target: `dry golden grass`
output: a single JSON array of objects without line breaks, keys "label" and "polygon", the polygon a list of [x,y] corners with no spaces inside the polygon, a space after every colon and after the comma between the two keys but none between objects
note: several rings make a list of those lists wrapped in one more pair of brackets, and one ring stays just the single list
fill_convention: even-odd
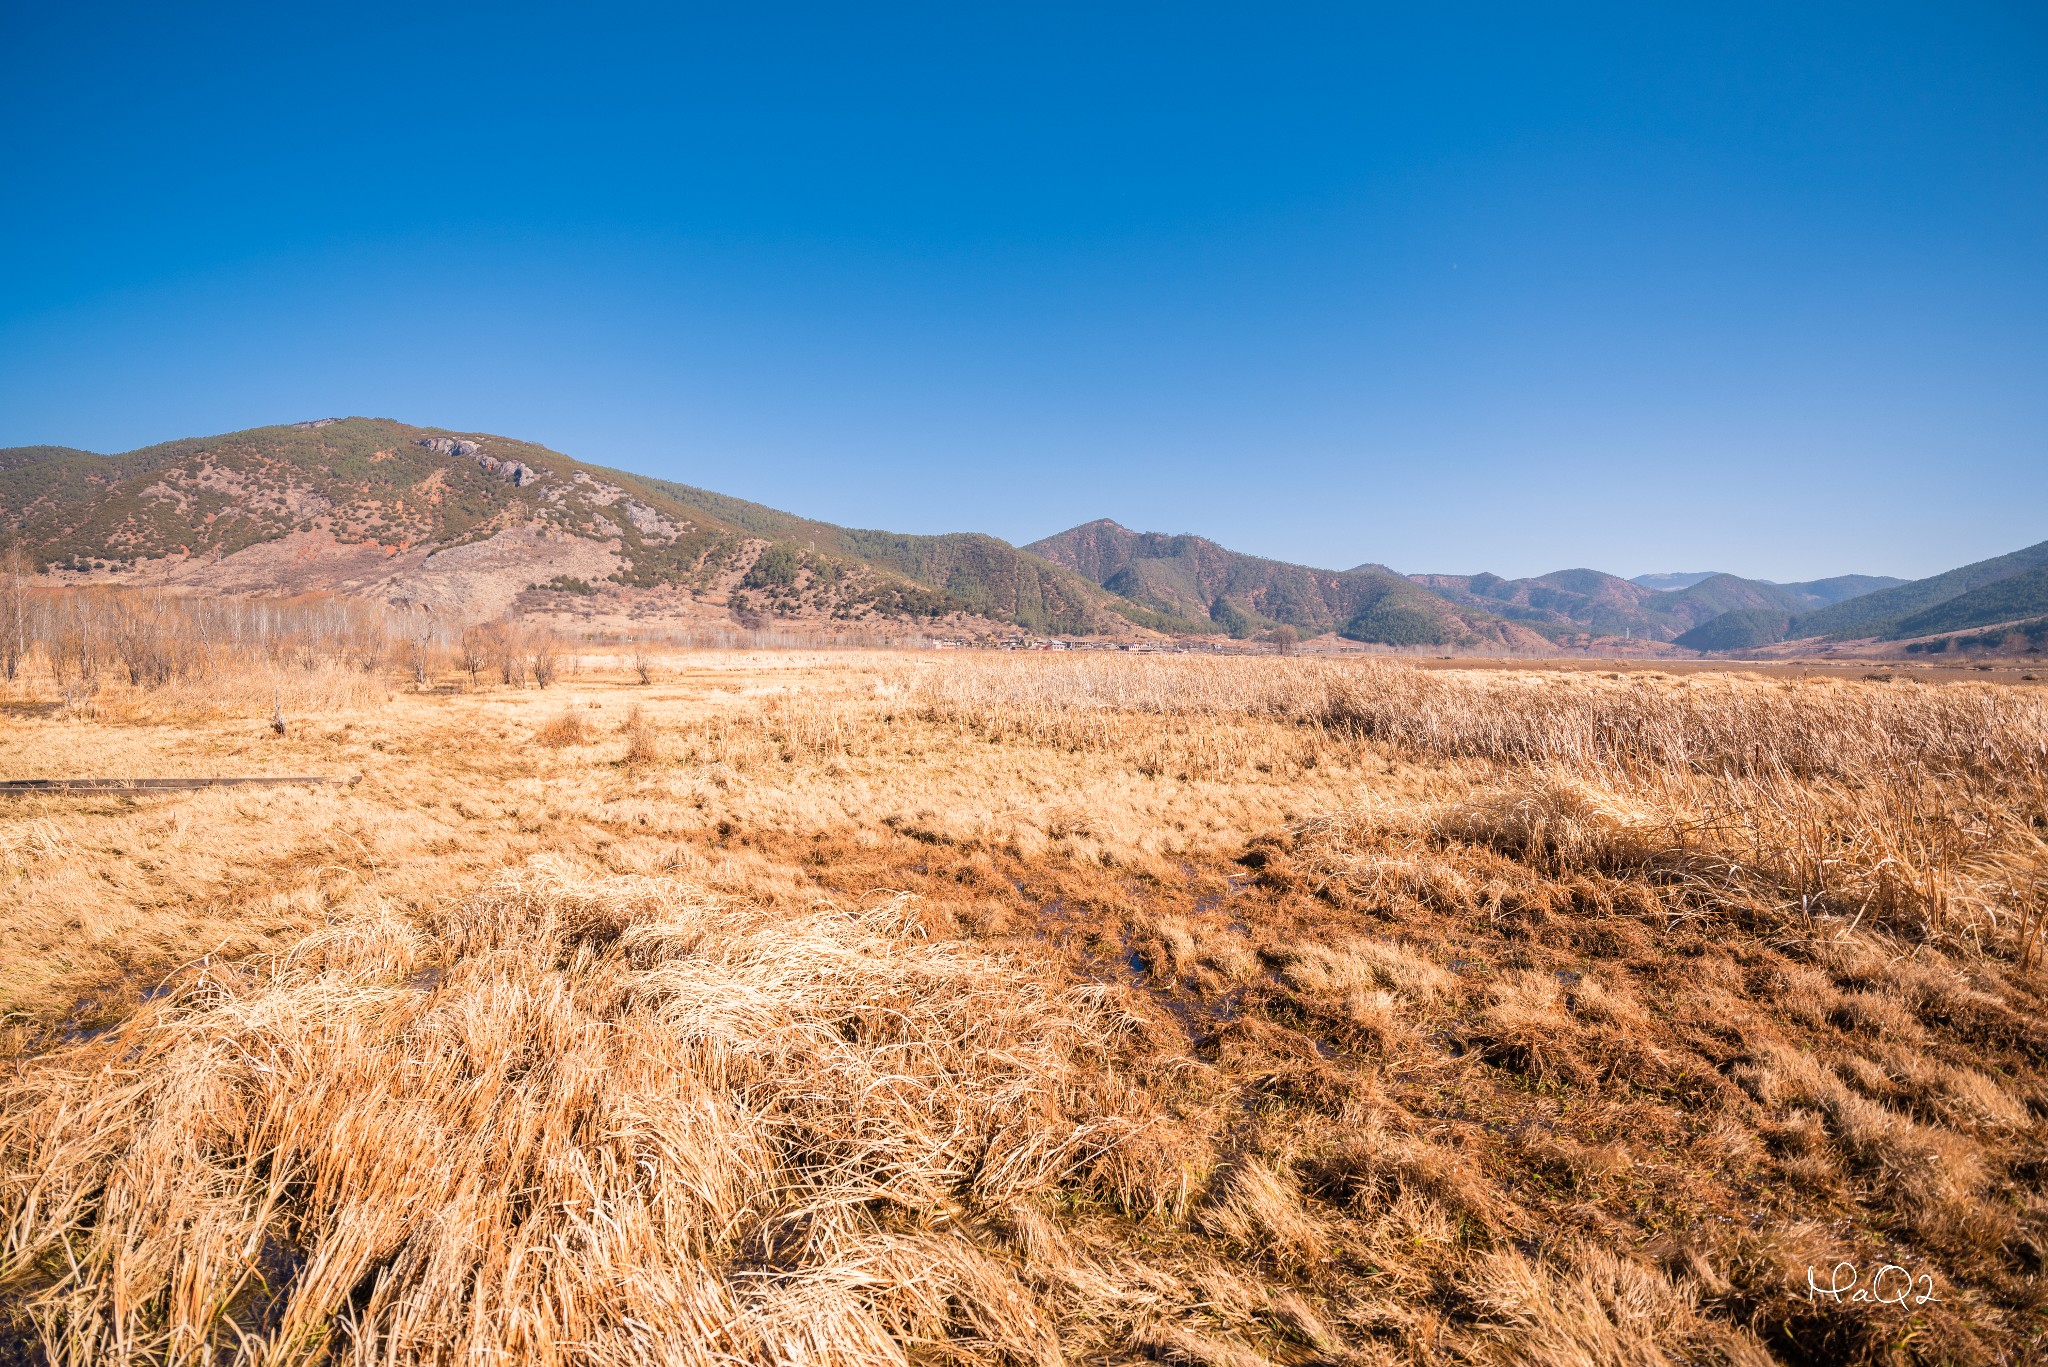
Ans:
[{"label": "dry golden grass", "polygon": [[967,1223],[1084,1182],[1090,1163],[1144,1123],[1107,1056],[1136,1029],[1103,992],[1049,982],[983,950],[923,938],[910,898],[773,915],[648,876],[593,877],[545,856],[419,926],[384,917],[315,934],[278,959],[197,974],[165,1008],[27,1072],[9,1092],[4,1148],[34,1180],[10,1192],[9,1265],[66,1268],[29,1306],[65,1360],[174,1357],[234,1331],[365,1363],[394,1354],[460,1358],[870,1361],[919,1340],[993,1359],[1057,1360],[1049,1323],[1012,1269],[978,1244]]},{"label": "dry golden grass", "polygon": [[[0,988],[15,1062],[0,1098],[0,1298],[21,1354],[64,1362],[1641,1362],[2026,1361],[2048,1327],[2048,1049],[2040,963],[2048,712],[2037,695],[1994,687],[1427,671],[1353,661],[646,653],[564,660],[554,688],[376,686],[268,729],[269,696],[71,707],[47,683],[19,685],[0,742],[6,773],[363,772],[355,789],[24,798],[0,814]],[[1898,1306],[1810,1298],[1840,1261],[1928,1276],[1934,1300]]]}]

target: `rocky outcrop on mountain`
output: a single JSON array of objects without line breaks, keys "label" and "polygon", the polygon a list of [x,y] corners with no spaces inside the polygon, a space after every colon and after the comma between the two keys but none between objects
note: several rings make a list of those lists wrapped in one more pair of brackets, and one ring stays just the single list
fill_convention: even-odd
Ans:
[{"label": "rocky outcrop on mountain", "polygon": [[516,487],[523,487],[539,478],[534,470],[522,463],[514,461],[501,461],[489,456],[483,456],[478,459],[482,469],[508,481]]},{"label": "rocky outcrop on mountain", "polygon": [[416,444],[442,454],[475,459],[482,470],[505,480],[517,487],[524,487],[540,478],[535,470],[520,461],[499,458],[483,453],[477,442],[441,437],[420,439]]}]

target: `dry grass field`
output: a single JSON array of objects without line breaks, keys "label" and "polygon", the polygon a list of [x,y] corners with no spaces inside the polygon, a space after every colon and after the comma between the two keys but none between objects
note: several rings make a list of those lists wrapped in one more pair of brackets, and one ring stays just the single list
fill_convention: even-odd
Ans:
[{"label": "dry grass field", "polygon": [[1431,669],[1361,661],[735,652],[576,661],[542,689],[462,673],[268,666],[84,692],[27,668],[6,696],[0,777],[360,772],[357,786],[9,798],[0,810],[0,1360],[82,1363],[1506,1363],[2029,1362],[2048,1353],[2048,968],[2048,698],[1998,685]]}]

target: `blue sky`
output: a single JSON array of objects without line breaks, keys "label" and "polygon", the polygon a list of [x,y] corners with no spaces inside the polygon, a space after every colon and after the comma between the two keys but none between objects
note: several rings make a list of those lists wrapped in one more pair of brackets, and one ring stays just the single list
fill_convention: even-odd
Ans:
[{"label": "blue sky", "polygon": [[1745,6],[806,6],[0,7],[0,445],[47,441],[99,450],[338,413],[502,433],[844,523],[918,531],[980,529],[1021,543],[1098,515],[1333,568],[1377,560],[1407,571],[1724,569],[1785,580],[1852,571],[1919,575],[2048,538],[2048,10],[2039,5],[1776,5]]}]

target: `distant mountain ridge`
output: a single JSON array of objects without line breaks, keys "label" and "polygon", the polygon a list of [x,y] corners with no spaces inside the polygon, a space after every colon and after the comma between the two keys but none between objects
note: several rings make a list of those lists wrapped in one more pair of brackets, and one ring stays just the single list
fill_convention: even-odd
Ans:
[{"label": "distant mountain ridge", "polygon": [[1744,650],[1796,640],[1843,641],[1861,639],[1897,641],[2048,616],[2048,540],[2035,545],[1915,581],[1892,585],[1802,613],[1751,616],[1724,622],[1710,622],[1676,640],[1679,645],[1710,651]]},{"label": "distant mountain ridge", "polygon": [[1891,623],[1883,635],[1895,640],[2013,622],[2048,614],[2048,563],[1986,584]]},{"label": "distant mountain ridge", "polygon": [[1785,618],[1894,581],[1859,574],[1785,586],[1726,574],[1683,577],[1693,581],[1682,588],[1656,588],[1583,567],[1515,581],[1489,574],[1473,575],[1418,574],[1410,578],[1453,601],[1487,609],[1550,634],[1579,631],[1632,636],[1648,641],[1669,642],[1730,612],[1777,613]]},{"label": "distant mountain ridge", "polygon": [[1876,576],[1852,574],[1784,586],[1808,601],[1814,607],[1824,607],[1868,594],[1903,585],[1909,581],[1890,576]]},{"label": "distant mountain ridge", "polygon": [[1374,562],[1339,571],[1246,555],[1198,535],[1137,532],[1102,518],[1019,548],[980,532],[922,535],[842,527],[686,484],[609,468],[511,438],[361,417],[319,420],[167,442],[112,456],[49,445],[0,449],[0,547],[20,547],[37,567],[89,579],[265,592],[329,589],[482,616],[521,611],[811,625],[938,624],[1064,634],[1338,635],[1374,645],[1528,651],[1616,638],[1722,653],[1805,639],[1902,641],[1973,630],[1985,642],[2019,622],[2031,642],[2048,634],[2048,542],[1911,582],[1855,574],[1786,585],[1707,572],[1642,575],[1631,581],[1583,567],[1513,581],[1496,575],[1402,574]]},{"label": "distant mountain ridge", "polygon": [[1674,591],[1688,588],[1701,581],[1723,572],[1717,571],[1701,572],[1666,572],[1645,574],[1631,577],[1628,582],[1641,587],[1662,591]]},{"label": "distant mountain ridge", "polygon": [[1024,550],[1077,572],[1107,590],[1191,627],[1246,637],[1288,627],[1308,636],[1333,632],[1360,641],[1398,645],[1539,647],[1543,639],[1488,611],[1461,607],[1382,566],[1368,565],[1344,571],[1330,571],[1237,553],[1197,535],[1132,531],[1109,519],[1100,519],[1028,544]]}]

